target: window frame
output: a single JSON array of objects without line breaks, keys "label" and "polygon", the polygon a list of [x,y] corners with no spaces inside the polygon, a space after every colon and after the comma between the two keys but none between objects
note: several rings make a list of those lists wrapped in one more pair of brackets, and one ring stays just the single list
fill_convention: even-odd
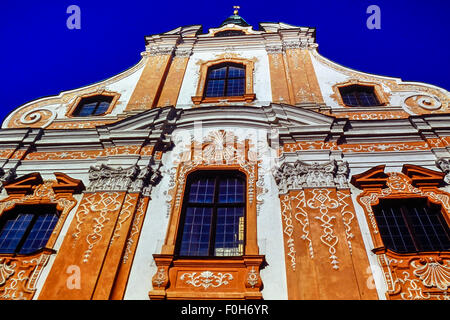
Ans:
[{"label": "window frame", "polygon": [[[102,90],[94,92],[77,96],[67,107],[66,117],[71,118],[83,119],[104,116],[110,114],[116,106],[118,101],[121,96],[119,93],[110,91]],[[79,111],[80,103],[85,99],[95,99],[95,97],[106,97],[112,99],[107,110],[104,113],[96,115],[93,114],[88,116],[82,116],[78,115]]]},{"label": "window frame", "polygon": [[[351,107],[368,107],[379,106],[383,105],[377,95],[374,87],[372,86],[363,85],[355,84],[351,84],[353,85],[343,86],[339,88],[339,92],[342,100],[345,105]],[[362,92],[372,95],[376,102],[376,104],[366,105],[362,104],[362,100],[361,95]],[[344,97],[345,94],[349,94],[353,95],[356,99],[358,104],[357,105],[349,104],[345,102]]]},{"label": "window frame", "polygon": [[[11,209],[1,214],[0,221],[0,233],[2,232],[7,222],[15,218],[24,211],[26,212],[30,211],[34,211],[37,213],[25,213],[32,215],[32,219],[28,224],[25,231],[21,237],[15,248],[13,252],[3,252],[2,248],[0,248],[0,255],[6,255],[10,254],[17,255],[31,255],[41,250],[46,247],[55,229],[59,219],[60,219],[61,213],[57,208],[57,204],[47,203],[49,204],[19,204],[15,206]],[[35,226],[37,221],[38,217],[49,213],[53,213],[56,217],[56,221],[51,232],[45,242],[43,246],[33,251],[22,253],[23,247]],[[20,209],[24,207],[29,207],[31,210],[26,210]]]},{"label": "window frame", "polygon": [[[74,111],[73,115],[77,117],[87,117],[100,116],[105,114],[108,110],[113,100],[113,98],[107,96],[100,95],[86,98],[82,98],[77,106]],[[84,107],[91,104],[94,104],[95,102],[95,106],[92,111],[91,114],[87,115],[80,115],[82,112]],[[100,113],[96,113],[100,106],[103,102],[107,102],[108,103],[108,107],[104,112]]]},{"label": "window frame", "polygon": [[[240,258],[245,254],[245,250],[247,234],[247,178],[245,174],[237,170],[198,170],[189,174],[186,181],[182,204],[174,253],[174,257],[178,259],[202,259],[206,258],[213,259],[227,259]],[[237,207],[243,207],[244,226],[242,252],[240,255],[215,255],[215,242],[217,230],[217,208],[225,208]],[[180,253],[186,218],[186,213],[189,205],[197,207],[212,208],[213,210],[211,220],[208,255],[181,255]],[[236,177],[241,179],[244,188],[243,192],[244,198],[244,202],[234,203],[218,203],[219,187],[220,180],[225,177]],[[212,203],[189,203],[189,195],[191,186],[195,179],[200,177],[203,178],[214,177],[215,181],[214,199]]]},{"label": "window frame", "polygon": [[[372,82],[368,82],[355,79],[348,80],[350,81],[334,84],[332,87],[333,93],[329,96],[334,100],[341,106],[347,108],[355,108],[363,111],[365,107],[369,109],[375,107],[380,107],[389,105],[389,94],[384,91],[380,83]],[[378,102],[378,105],[372,106],[363,106],[357,105],[359,106],[348,105],[344,102],[341,90],[345,90],[347,88],[353,86],[364,87],[368,87],[373,89],[373,93],[375,97]]]},{"label": "window frame", "polygon": [[[390,250],[399,254],[405,254],[425,252],[444,251],[450,251],[450,250],[442,250],[426,249],[414,230],[411,214],[408,210],[407,203],[412,201],[416,202],[423,201],[426,209],[429,210],[436,210],[436,216],[446,236],[450,239],[450,227],[444,217],[442,210],[442,205],[430,202],[426,197],[410,197],[408,198],[381,198],[378,204],[373,206],[372,207],[379,230],[380,228],[380,222],[378,219],[379,212],[384,208],[397,208],[399,211],[404,224],[408,232],[407,237],[408,235],[415,250],[399,251],[393,248],[386,246],[386,240],[383,232],[379,231],[381,239],[385,247]],[[417,202],[415,206],[411,206],[408,208],[418,208]],[[383,202],[390,206],[383,207]],[[406,235],[401,235],[403,239]],[[429,215],[430,211],[425,213]],[[434,225],[432,225],[434,230]]]},{"label": "window frame", "polygon": [[[450,194],[439,188],[446,184],[444,182],[445,173],[410,164],[404,164],[401,172],[390,172],[384,173],[385,165],[379,165],[359,174],[353,175],[350,181],[354,186],[362,191],[356,198],[358,204],[362,207],[368,226],[373,245],[372,252],[378,255],[387,253],[397,256],[412,255],[410,254],[396,253],[386,247],[381,235],[373,208],[378,205],[381,199],[402,199],[408,202],[408,199],[425,198],[432,204],[441,206],[441,213],[443,221],[450,227],[450,203],[446,200]],[[429,254],[429,251],[419,254]]]},{"label": "window frame", "polygon": [[[229,62],[222,62],[224,63],[217,64],[208,68],[206,79],[205,87],[203,95],[203,98],[210,98],[225,97],[229,98],[234,97],[242,97],[245,93],[246,71],[245,65],[237,63]],[[217,80],[224,80],[223,95],[217,96],[207,96],[208,86],[210,82]],[[243,95],[227,95],[229,82],[234,79],[243,79],[244,82],[243,87]],[[213,79],[210,78],[212,71],[223,68],[226,68],[225,78]],[[229,72],[231,66],[237,68],[242,69],[244,73],[244,77],[229,77]]]},{"label": "window frame", "polygon": [[[228,54],[224,54],[223,57],[216,60],[201,62],[199,69],[200,76],[199,78],[195,95],[190,98],[195,106],[204,103],[209,103],[222,104],[226,105],[230,102],[241,102],[250,103],[256,99],[256,95],[254,92],[254,65],[257,59],[247,59],[232,57],[227,57]],[[207,85],[206,84],[208,72],[210,68],[224,63],[233,63],[243,65],[245,68],[245,75],[244,94],[241,96],[231,96],[209,97],[205,97]]]}]

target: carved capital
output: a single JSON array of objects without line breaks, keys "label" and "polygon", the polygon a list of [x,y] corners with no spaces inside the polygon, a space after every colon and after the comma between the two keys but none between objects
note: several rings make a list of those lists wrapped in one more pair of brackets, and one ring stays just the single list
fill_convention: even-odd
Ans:
[{"label": "carved capital", "polygon": [[0,192],[2,189],[4,184],[6,184],[12,181],[17,177],[16,172],[14,168],[8,169],[5,173],[4,169],[0,168]]},{"label": "carved capital", "polygon": [[318,188],[335,187],[341,189],[348,188],[347,180],[349,171],[347,162],[338,162],[334,160],[326,163],[320,164],[316,162],[311,164],[299,160],[294,163],[284,163],[273,173],[279,189],[279,194],[284,194],[291,190],[307,188]]},{"label": "carved capital", "polygon": [[177,48],[174,53],[175,57],[182,57],[180,58],[190,57],[192,54],[192,49],[185,49]]},{"label": "carved capital", "polygon": [[175,48],[172,46],[148,46],[146,50],[145,55],[155,56],[164,55],[169,55],[173,54]]},{"label": "carved capital", "polygon": [[107,191],[127,191],[132,182],[137,176],[139,171],[136,165],[129,168],[124,169],[120,167],[116,169],[103,164],[98,167],[92,166],[89,171],[89,177],[90,183],[87,189],[88,192]]},{"label": "carved capital", "polygon": [[146,167],[140,168],[136,165],[128,168],[113,168],[103,164],[98,167],[92,166],[89,172],[89,177],[90,183],[87,189],[88,192],[107,191],[119,191],[138,192],[142,192],[147,196],[151,192],[152,186],[158,183],[161,175],[158,170],[154,170],[150,167]]},{"label": "carved capital", "polygon": [[265,47],[268,54],[279,54],[283,53],[283,46],[281,45],[269,45]]},{"label": "carved capital", "polygon": [[308,48],[308,43],[296,40],[294,41],[290,40],[292,41],[284,41],[283,43],[283,47],[285,50],[292,49],[304,49]]},{"label": "carved capital", "polygon": [[436,166],[442,171],[446,174],[444,178],[444,181],[448,184],[450,184],[450,158],[439,158],[436,162]]},{"label": "carved capital", "polygon": [[129,192],[142,192],[144,196],[149,196],[153,188],[160,180],[162,176],[160,171],[158,169],[154,170],[153,168],[149,167],[143,167],[140,171],[136,178],[131,184],[130,189],[129,187]]}]

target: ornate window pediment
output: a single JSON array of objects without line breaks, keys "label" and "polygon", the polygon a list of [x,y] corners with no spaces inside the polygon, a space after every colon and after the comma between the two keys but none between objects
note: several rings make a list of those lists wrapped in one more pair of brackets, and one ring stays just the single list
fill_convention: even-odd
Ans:
[{"label": "ornate window pediment", "polygon": [[413,165],[404,165],[401,173],[394,172],[384,173],[384,166],[379,166],[358,175],[353,176],[351,183],[364,191],[356,198],[365,212],[374,246],[373,252],[377,255],[378,260],[385,277],[387,289],[387,297],[391,299],[448,299],[447,289],[450,284],[448,275],[450,271],[449,229],[450,219],[450,195],[438,187],[443,186],[444,173],[431,170]]},{"label": "ornate window pediment", "polygon": [[7,198],[0,201],[0,247],[4,249],[0,255],[0,300],[27,300],[32,299],[36,291],[36,282],[50,258],[55,252],[53,248],[69,212],[73,209],[77,202],[73,195],[85,189],[82,182],[60,173],[55,173],[56,180],[43,180],[39,173],[33,173],[18,178],[12,181],[5,183],[4,188],[8,194]]}]

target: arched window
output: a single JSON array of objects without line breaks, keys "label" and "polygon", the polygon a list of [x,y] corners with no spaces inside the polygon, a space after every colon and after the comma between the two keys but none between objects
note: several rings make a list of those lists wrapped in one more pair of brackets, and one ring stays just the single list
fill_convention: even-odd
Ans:
[{"label": "arched window", "polygon": [[242,173],[235,171],[199,171],[190,175],[187,181],[177,247],[178,256],[240,256],[244,254],[245,234],[246,184],[245,177]]},{"label": "arched window", "polygon": [[7,254],[27,254],[32,253],[44,247],[51,235],[58,219],[57,209],[55,205],[20,205],[10,211],[4,213],[0,220],[0,253]]},{"label": "arched window", "polygon": [[72,115],[80,117],[95,116],[105,114],[108,110],[114,98],[113,96],[99,95],[95,95],[97,96],[87,97],[81,99]]},{"label": "arched window", "polygon": [[352,106],[377,106],[381,105],[381,104],[377,97],[373,86],[350,85],[348,86],[340,87],[339,90],[343,101],[345,105]]},{"label": "arched window", "polygon": [[245,66],[241,64],[231,63],[223,63],[218,65],[212,66],[208,69],[205,92],[203,96],[208,97],[243,96],[245,93],[245,81],[246,77],[245,72]]},{"label": "arched window", "polygon": [[373,208],[378,227],[385,247],[397,253],[406,253],[430,251],[450,251],[450,235],[449,228],[441,212],[441,206],[430,203],[427,203],[427,199],[423,198],[411,198],[407,199],[380,199],[380,203]]}]

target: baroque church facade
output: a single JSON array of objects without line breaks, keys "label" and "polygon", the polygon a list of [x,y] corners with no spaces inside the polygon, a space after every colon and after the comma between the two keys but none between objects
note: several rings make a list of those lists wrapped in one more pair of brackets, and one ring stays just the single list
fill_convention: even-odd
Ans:
[{"label": "baroque church facade", "polygon": [[440,87],[356,71],[328,60],[319,54],[314,29],[281,23],[260,23],[257,31],[235,12],[218,27],[205,31],[197,24],[145,37],[145,50],[139,64],[105,81],[30,102],[14,110],[3,122],[0,132],[1,187],[0,204],[0,299],[50,300],[193,299],[447,299],[450,282],[450,93]]}]

